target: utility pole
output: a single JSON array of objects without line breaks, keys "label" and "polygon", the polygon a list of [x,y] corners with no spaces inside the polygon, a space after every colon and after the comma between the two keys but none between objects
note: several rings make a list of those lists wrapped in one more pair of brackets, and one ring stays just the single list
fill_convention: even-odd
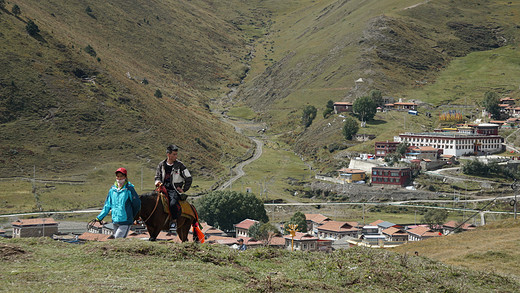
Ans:
[{"label": "utility pole", "polygon": [[510,203],[513,207],[514,213],[514,218],[516,221],[517,217],[517,193],[519,189],[520,191],[520,181],[519,183],[516,179],[511,185],[511,187],[513,190],[515,194],[514,196],[514,200]]}]

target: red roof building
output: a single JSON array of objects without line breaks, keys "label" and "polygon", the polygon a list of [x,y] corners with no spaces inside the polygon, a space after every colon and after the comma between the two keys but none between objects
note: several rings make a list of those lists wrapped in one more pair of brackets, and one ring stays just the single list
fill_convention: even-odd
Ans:
[{"label": "red roof building", "polygon": [[422,226],[418,226],[416,227],[405,231],[408,233],[408,241],[418,241],[434,237],[438,237],[443,235],[439,232],[435,232],[428,227]]},{"label": "red roof building", "polygon": [[360,232],[357,222],[345,222],[333,221],[329,221],[318,227],[318,235],[320,239],[338,240],[346,236],[357,238]]},{"label": "red roof building", "polygon": [[390,227],[388,228],[383,230],[382,233],[385,237],[386,242],[387,241],[396,242],[406,242],[408,239],[408,233],[404,230],[397,227]]},{"label": "red roof building", "polygon": [[334,105],[334,112],[337,114],[343,112],[352,112],[352,109],[353,103],[349,102],[335,102]]},{"label": "red roof building", "polygon": [[235,227],[236,237],[249,237],[249,231],[250,227],[257,223],[259,223],[259,221],[250,219],[245,219],[239,223],[234,225]]},{"label": "red roof building", "polygon": [[331,219],[321,214],[305,214],[307,226],[307,231],[312,234],[315,235],[318,233],[317,228],[322,225],[326,222],[331,221]]},{"label": "red roof building", "polygon": [[452,232],[459,232],[468,231],[476,229],[476,226],[472,224],[466,223],[462,224],[456,221],[450,221],[446,223],[444,223],[442,228],[444,236],[445,235],[449,234]]},{"label": "red roof building", "polygon": [[10,224],[13,226],[13,238],[30,237],[50,237],[54,234],[58,234],[58,223],[52,218],[38,218],[34,219],[20,219]]},{"label": "red roof building", "polygon": [[307,233],[295,232],[295,236],[293,237],[290,235],[286,235],[283,237],[285,240],[285,245],[287,249],[291,250],[314,251],[318,249],[318,238]]}]

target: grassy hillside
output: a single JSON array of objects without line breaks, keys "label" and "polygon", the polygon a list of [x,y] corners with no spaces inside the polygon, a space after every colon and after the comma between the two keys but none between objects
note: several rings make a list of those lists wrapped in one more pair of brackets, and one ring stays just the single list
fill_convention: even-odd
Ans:
[{"label": "grassy hillside", "polygon": [[505,275],[511,275],[518,279],[520,278],[520,254],[518,250],[518,241],[520,241],[520,222],[517,220],[511,219],[492,223],[485,226],[478,227],[476,231],[462,233],[436,239],[407,244],[391,250],[401,253],[413,253],[418,250],[419,255],[440,261],[449,264],[469,268],[475,270],[486,272],[491,271]]},{"label": "grassy hillside", "polygon": [[78,245],[57,242],[47,239],[34,239],[12,240],[0,239],[0,257],[2,277],[0,281],[0,290],[8,292],[21,292],[46,290],[79,292],[88,291],[135,291],[230,292],[396,292],[514,292],[520,284],[513,278],[489,272],[479,272],[448,265],[422,257],[372,249],[353,248],[332,253],[305,253],[263,248],[248,250],[242,253],[217,245],[172,244],[163,242],[153,243],[140,240],[116,241]]},{"label": "grassy hillside", "polygon": [[[181,147],[181,158],[199,178],[216,181],[227,164],[232,164],[250,149],[250,140],[235,134],[233,128],[221,122],[209,112],[208,100],[226,92],[229,85],[239,83],[246,69],[245,60],[250,33],[241,31],[238,25],[246,23],[253,27],[261,25],[262,11],[250,10],[238,0],[234,9],[226,5],[201,1],[111,1],[107,2],[55,1],[21,1],[7,3],[5,9],[0,11],[0,31],[3,41],[0,45],[0,127],[0,176],[28,176],[35,165],[38,173],[44,172],[48,174],[85,173],[85,169],[106,163],[128,161],[152,167],[164,156],[164,147],[171,142]],[[40,33],[32,38],[24,30],[29,18],[39,26]],[[14,4],[20,6],[21,14],[16,16],[9,12]],[[162,97],[155,96],[157,89],[162,93]]]}]

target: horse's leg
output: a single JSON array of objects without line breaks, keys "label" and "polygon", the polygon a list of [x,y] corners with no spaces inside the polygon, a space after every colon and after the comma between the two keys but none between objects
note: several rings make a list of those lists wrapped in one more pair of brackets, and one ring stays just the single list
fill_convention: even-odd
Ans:
[{"label": "horse's leg", "polygon": [[157,235],[160,233],[156,230],[159,230],[153,225],[146,225],[149,236],[149,241],[156,241]]},{"label": "horse's leg", "polygon": [[[185,217],[178,217],[177,220],[177,233],[179,238],[182,242],[186,242],[188,240],[189,222]],[[186,226],[188,226],[188,229],[186,229]]]},{"label": "horse's leg", "polygon": [[194,225],[196,224],[196,220],[194,218],[189,225],[193,227],[193,241],[197,243],[200,243],[200,238],[199,240],[198,235],[195,231],[195,229]]}]

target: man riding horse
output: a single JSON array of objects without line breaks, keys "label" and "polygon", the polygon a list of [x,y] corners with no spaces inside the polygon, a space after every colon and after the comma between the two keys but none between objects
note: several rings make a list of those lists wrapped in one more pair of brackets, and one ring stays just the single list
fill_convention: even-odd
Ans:
[{"label": "man riding horse", "polygon": [[167,147],[166,152],[167,158],[163,161],[160,162],[157,168],[155,178],[155,185],[158,186],[162,184],[167,190],[169,199],[171,216],[174,222],[176,220],[180,212],[179,207],[177,204],[180,198],[179,194],[187,192],[191,186],[192,182],[192,177],[186,166],[181,161],[177,160],[178,152],[178,147],[172,144]]}]

